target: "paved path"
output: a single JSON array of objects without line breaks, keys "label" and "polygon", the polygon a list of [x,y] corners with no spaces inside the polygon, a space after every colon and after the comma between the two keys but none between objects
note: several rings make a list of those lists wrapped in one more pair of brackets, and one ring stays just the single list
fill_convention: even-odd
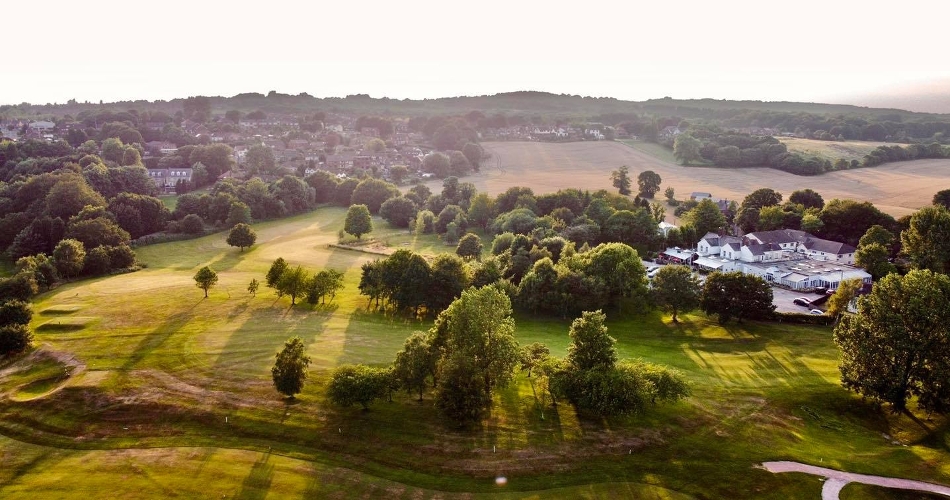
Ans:
[{"label": "paved path", "polygon": [[849,483],[853,482],[890,488],[920,491],[940,494],[950,497],[950,487],[919,481],[851,473],[789,461],[763,462],[765,469],[772,473],[793,472],[798,472],[826,477],[822,491],[822,500],[838,500],[840,491]]}]

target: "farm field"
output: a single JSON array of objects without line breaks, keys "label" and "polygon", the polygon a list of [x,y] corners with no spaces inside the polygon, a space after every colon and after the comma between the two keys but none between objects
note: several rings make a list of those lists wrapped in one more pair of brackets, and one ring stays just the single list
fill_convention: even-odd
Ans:
[{"label": "farm field", "polygon": [[[521,375],[498,396],[490,417],[478,428],[460,431],[441,423],[428,395],[423,405],[401,392],[392,403],[377,402],[370,411],[329,406],[323,393],[330,371],[341,363],[388,364],[410,331],[427,329],[432,321],[412,321],[367,311],[367,300],[356,292],[360,265],[376,256],[327,246],[336,241],[346,210],[324,208],[289,219],[257,224],[258,245],[243,252],[226,246],[224,234],[139,248],[138,257],[149,266],[140,272],[72,283],[38,296],[34,305],[38,348],[27,360],[0,367],[0,498],[59,498],[113,491],[120,498],[352,498],[565,498],[819,498],[820,482],[800,474],[771,474],[754,466],[766,460],[791,460],[854,471],[950,483],[950,441],[945,420],[893,414],[863,402],[838,385],[837,356],[828,328],[758,323],[720,325],[700,314],[686,315],[678,326],[657,314],[609,314],[609,327],[621,356],[668,364],[682,371],[691,383],[693,396],[680,404],[658,407],[639,417],[599,419],[578,415],[567,405],[539,410],[532,393],[531,380]],[[295,306],[264,288],[254,298],[244,290],[252,278],[262,279],[271,261],[279,256],[313,270],[328,266],[345,272],[346,289],[326,307]],[[291,335],[301,335],[313,360],[306,390],[291,404],[277,397],[268,374],[276,352]],[[520,343],[545,342],[556,356],[567,353],[569,321],[518,314],[516,336]],[[432,236],[416,238],[377,219],[375,236],[383,244],[433,254],[448,249]],[[214,268],[222,279],[205,300],[190,277],[204,264]],[[892,498],[892,491],[848,488],[841,498]]]},{"label": "farm field", "polygon": [[845,198],[870,201],[882,210],[896,217],[909,214],[918,208],[930,204],[933,196],[938,190],[950,188],[950,160],[921,160],[886,164],[878,167],[835,172],[813,177],[798,176],[770,168],[724,169],[720,168],[676,165],[619,142],[542,143],[537,142],[496,142],[483,145],[494,157],[483,166],[482,173],[465,178],[480,190],[496,194],[514,186],[529,186],[538,194],[569,187],[593,190],[612,189],[609,178],[610,172],[626,164],[634,177],[643,170],[653,170],[662,177],[661,190],[673,186],[678,199],[684,199],[693,191],[711,192],[714,197],[740,201],[749,193],[761,187],[770,187],[787,196],[797,189],[812,188],[826,199]]},{"label": "farm field", "polygon": [[786,145],[789,151],[798,152],[808,155],[815,156],[832,161],[842,158],[849,160],[860,160],[866,155],[879,146],[904,145],[895,143],[864,141],[824,141],[809,139],[786,137],[778,137],[777,139]]}]

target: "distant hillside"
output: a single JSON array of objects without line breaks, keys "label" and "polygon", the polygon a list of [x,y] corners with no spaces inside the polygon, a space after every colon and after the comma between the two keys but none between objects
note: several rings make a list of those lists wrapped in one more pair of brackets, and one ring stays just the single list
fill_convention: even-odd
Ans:
[{"label": "distant hillside", "polygon": [[[614,117],[619,121],[626,115],[650,115],[702,119],[728,119],[747,113],[798,113],[820,115],[844,115],[891,121],[929,121],[950,122],[950,114],[920,113],[890,108],[875,108],[838,104],[697,99],[684,100],[665,98],[640,102],[531,91],[520,91],[491,95],[415,100],[404,99],[374,98],[364,95],[352,95],[342,98],[316,98],[307,94],[291,95],[272,92],[268,94],[245,93],[230,97],[210,97],[214,112],[219,114],[231,109],[246,111],[261,110],[268,113],[293,114],[320,111],[335,111],[362,114],[397,115],[422,115],[457,114],[477,110],[487,114],[502,112],[509,115],[542,116],[546,118],[578,118],[591,120]],[[0,105],[0,116],[10,118],[73,115],[85,110],[106,110],[123,111],[134,109],[174,113],[182,108],[183,98],[169,101],[129,101],[110,103],[77,103],[45,105]]]}]

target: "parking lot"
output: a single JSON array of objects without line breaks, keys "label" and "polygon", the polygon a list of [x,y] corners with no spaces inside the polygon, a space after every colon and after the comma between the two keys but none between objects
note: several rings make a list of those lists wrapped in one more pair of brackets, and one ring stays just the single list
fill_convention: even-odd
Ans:
[{"label": "parking lot", "polygon": [[809,293],[798,291],[787,290],[782,288],[773,287],[773,302],[776,307],[776,312],[797,313],[808,313],[810,309],[816,308],[819,309],[824,309],[823,305],[821,306],[806,307],[797,305],[793,302],[795,298],[802,297],[806,298],[810,301],[818,299],[821,296],[813,292]]}]

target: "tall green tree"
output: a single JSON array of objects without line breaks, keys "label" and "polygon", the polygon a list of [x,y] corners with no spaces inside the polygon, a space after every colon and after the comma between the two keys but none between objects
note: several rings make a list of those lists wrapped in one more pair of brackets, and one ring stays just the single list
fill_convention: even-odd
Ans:
[{"label": "tall green tree", "polygon": [[273,261],[266,275],[266,287],[278,289],[277,283],[278,284],[283,273],[287,270],[289,266],[285,259],[279,257]]},{"label": "tall green tree", "polygon": [[726,273],[713,272],[706,279],[700,304],[701,309],[708,315],[716,314],[721,325],[735,317],[740,323],[744,318],[763,319],[770,317],[775,308],[773,304],[773,291],[766,281],[756,275],[747,275],[739,271]]},{"label": "tall green tree", "polygon": [[308,375],[307,368],[312,360],[306,354],[306,348],[301,338],[296,336],[285,342],[284,348],[275,355],[275,363],[271,371],[274,387],[280,393],[292,399],[303,390],[304,383]]},{"label": "tall green tree", "polygon": [[194,278],[197,287],[202,289],[204,292],[204,297],[207,298],[209,290],[216,285],[219,279],[217,273],[207,266],[203,266],[195,275]]},{"label": "tall green tree", "polygon": [[297,297],[305,294],[307,286],[308,278],[306,271],[299,265],[292,269],[288,269],[282,273],[277,283],[277,287],[282,293],[291,297],[293,306]]},{"label": "tall green tree", "polygon": [[910,220],[910,226],[900,234],[903,250],[917,269],[929,269],[936,272],[945,272],[950,271],[950,211],[942,206],[934,206],[924,207],[914,213]]},{"label": "tall green tree", "polygon": [[492,285],[478,289],[470,288],[439,315],[433,328],[435,342],[446,347],[440,363],[443,368],[437,392],[437,403],[442,410],[452,418],[460,421],[475,420],[491,400],[495,388],[505,385],[511,378],[513,370],[519,359],[518,345],[514,338],[514,323],[510,301],[504,292]]},{"label": "tall green tree", "polygon": [[393,365],[394,375],[401,388],[407,391],[417,393],[421,402],[429,379],[435,371],[438,358],[432,347],[429,335],[423,332],[415,332],[406,339],[401,351],[397,352]]},{"label": "tall green tree", "polygon": [[662,179],[661,179],[660,175],[650,170],[639,173],[637,180],[640,196],[646,198],[654,198],[655,193],[659,191]]},{"label": "tall green tree", "polygon": [[950,407],[950,289],[950,277],[927,270],[914,270],[904,276],[892,274],[877,282],[870,294],[859,301],[857,315],[844,316],[834,330],[834,340],[842,352],[840,369],[844,386],[865,396],[891,404],[895,411],[905,410],[909,399],[916,396],[918,405],[926,411],[946,412]]},{"label": "tall green tree", "polygon": [[702,289],[697,278],[693,274],[689,266],[669,265],[661,268],[654,277],[652,283],[652,291],[655,303],[672,314],[672,323],[678,323],[677,313],[689,312],[699,307]]},{"label": "tall green tree", "polygon": [[727,223],[726,219],[716,204],[709,199],[702,199],[694,208],[687,212],[683,216],[684,221],[693,227],[697,236],[701,237],[710,232],[717,233],[726,227]]},{"label": "tall green tree", "polygon": [[479,260],[482,252],[483,246],[480,238],[475,233],[468,233],[460,239],[456,250],[456,254],[464,259]]},{"label": "tall green tree", "polygon": [[363,234],[367,234],[373,230],[371,215],[369,210],[366,205],[353,205],[349,207],[344,224],[344,231],[355,236],[360,239]]},{"label": "tall green tree", "polygon": [[244,248],[253,246],[256,241],[257,234],[248,224],[240,223],[231,228],[226,241],[228,245],[234,247],[239,247],[242,252]]},{"label": "tall green tree", "polygon": [[700,151],[702,144],[699,140],[689,134],[680,134],[675,137],[673,151],[674,157],[684,165],[688,165],[692,162],[701,160],[702,158]]},{"label": "tall green tree", "polygon": [[74,239],[64,239],[59,242],[53,252],[53,258],[57,271],[63,276],[67,278],[73,277],[77,275],[82,271],[86,254],[83,243]]},{"label": "tall green tree", "polygon": [[625,196],[631,194],[632,181],[629,175],[629,168],[625,165],[611,173],[611,177],[612,185],[618,189],[620,194]]},{"label": "tall green tree", "polygon": [[569,332],[571,343],[568,348],[567,362],[577,370],[588,370],[596,368],[612,368],[617,360],[616,350],[614,346],[616,340],[607,334],[607,329],[605,325],[606,317],[600,310],[591,312],[583,312],[581,317],[574,320],[571,325]]}]

